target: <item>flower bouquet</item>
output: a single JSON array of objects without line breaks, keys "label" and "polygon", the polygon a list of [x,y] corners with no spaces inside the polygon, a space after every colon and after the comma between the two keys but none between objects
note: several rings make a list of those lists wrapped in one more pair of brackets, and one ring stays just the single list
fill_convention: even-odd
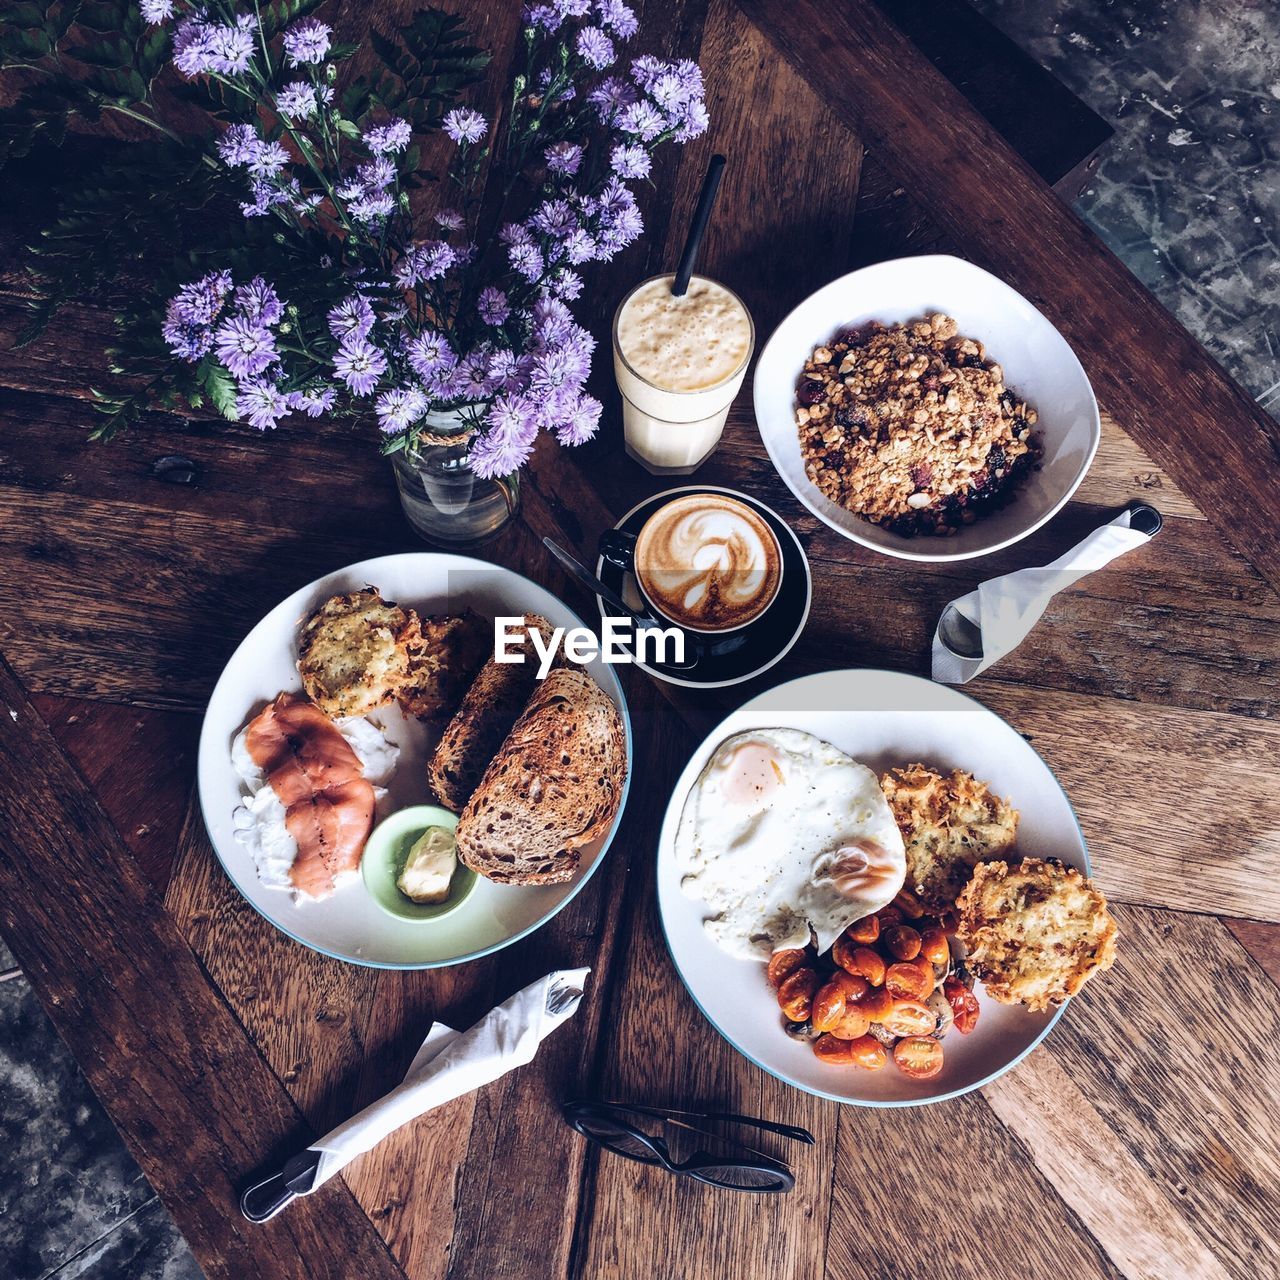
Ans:
[{"label": "flower bouquet", "polygon": [[[267,431],[291,415],[355,417],[376,424],[383,451],[393,455],[409,518],[422,534],[453,544],[473,541],[499,527],[516,510],[516,476],[543,431],[575,446],[597,431],[602,405],[583,390],[596,341],[572,316],[586,266],[609,259],[640,235],[643,223],[630,183],[647,178],[656,147],[697,137],[708,125],[698,65],[643,56],[619,68],[619,48],[636,33],[637,19],[623,0],[559,0],[526,6],[515,69],[499,125],[464,103],[458,95],[479,79],[487,56],[459,43],[454,18],[426,9],[393,40],[373,34],[375,49],[403,78],[398,95],[375,77],[343,81],[339,66],[354,53],[299,1],[252,9],[222,0],[140,0],[148,41],[163,35],[178,75],[209,94],[218,123],[201,161],[240,183],[240,213],[273,228],[259,260],[243,252],[181,284],[165,308],[161,332],[171,357],[189,367],[196,400],[208,399],[228,417]],[[437,129],[447,136],[450,158],[428,218],[421,212],[419,138]],[[421,46],[427,29],[450,56],[433,82]],[[155,112],[132,113],[164,129]]]}]

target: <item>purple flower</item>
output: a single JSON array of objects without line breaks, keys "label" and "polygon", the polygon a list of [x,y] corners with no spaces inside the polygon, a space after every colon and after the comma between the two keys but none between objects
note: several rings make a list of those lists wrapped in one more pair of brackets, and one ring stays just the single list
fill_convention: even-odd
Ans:
[{"label": "purple flower", "polygon": [[522,224],[512,223],[506,223],[501,229],[498,237],[501,243],[509,247],[519,245],[529,245],[533,244],[533,239],[527,227]]},{"label": "purple flower", "polygon": [[613,123],[620,111],[636,102],[637,94],[632,85],[617,77],[607,77],[599,82],[595,89],[588,95],[588,102],[595,107],[603,123],[608,124]]},{"label": "purple flower", "polygon": [[574,266],[591,260],[597,256],[598,247],[595,241],[585,229],[579,228],[569,235],[564,242],[564,252],[568,262]]},{"label": "purple flower", "polygon": [[263,144],[253,126],[246,124],[236,124],[229,127],[217,141],[216,148],[223,162],[232,167],[250,164],[257,156]]},{"label": "purple flower", "polygon": [[456,356],[443,334],[433,331],[427,331],[414,337],[407,345],[406,354],[411,367],[424,379],[441,370],[451,370],[457,363]]},{"label": "purple flower", "polygon": [[178,24],[173,37],[173,61],[179,72],[189,79],[212,71],[214,58],[213,41],[214,28],[200,17],[189,17]]},{"label": "purple flower", "polygon": [[598,9],[601,24],[613,32],[616,37],[625,41],[635,34],[639,25],[633,10],[621,0],[599,0]]},{"label": "purple flower", "polygon": [[545,396],[555,392],[567,384],[577,384],[584,380],[589,362],[584,362],[579,353],[564,347],[554,347],[539,353],[535,356],[530,376],[530,389]]},{"label": "purple flower", "polygon": [[375,316],[371,305],[363,295],[353,294],[330,310],[327,316],[328,326],[334,338],[341,342],[353,337],[362,340],[367,337],[375,322]]},{"label": "purple flower", "polygon": [[409,246],[395,266],[394,275],[397,283],[404,289],[411,288],[422,282],[440,278],[459,261],[458,251],[443,240],[423,241]]},{"label": "purple flower", "polygon": [[319,104],[314,87],[303,81],[295,81],[286,86],[277,96],[277,106],[282,113],[297,119],[307,119],[316,114]]},{"label": "purple flower", "polygon": [[209,66],[211,70],[230,76],[241,75],[248,67],[254,53],[254,36],[258,21],[250,15],[240,15],[236,20],[236,26],[217,26],[212,28],[209,37]]},{"label": "purple flower", "polygon": [[579,55],[588,65],[597,70],[603,70],[615,61],[616,55],[613,43],[600,27],[588,26],[580,30],[576,39],[576,48]]},{"label": "purple flower", "polygon": [[523,395],[515,394],[498,396],[486,412],[486,431],[471,442],[470,459],[474,471],[480,478],[491,478],[506,475],[519,469],[531,455],[538,428],[536,409]]},{"label": "purple flower", "polygon": [[141,0],[140,5],[141,15],[144,21],[151,25],[157,25],[171,18],[174,12],[173,0]]},{"label": "purple flower", "polygon": [[455,232],[463,230],[465,223],[462,215],[457,209],[448,208],[437,211],[433,217],[439,226],[446,230]]},{"label": "purple flower", "polygon": [[508,254],[511,267],[521,276],[531,281],[539,278],[544,270],[543,255],[533,244],[515,244],[510,247]]},{"label": "purple flower", "polygon": [[241,385],[236,402],[236,411],[242,417],[247,417],[251,425],[260,430],[273,429],[277,424],[278,420],[289,412],[290,406],[287,399],[276,386],[266,382],[257,382]]},{"label": "purple flower", "polygon": [[651,157],[644,147],[636,144],[618,144],[613,147],[611,154],[611,168],[618,177],[625,179],[645,179],[651,171]]},{"label": "purple flower", "polygon": [[352,334],[344,339],[334,358],[334,368],[339,378],[355,396],[364,396],[370,394],[387,368],[387,361],[383,352],[359,335]]},{"label": "purple flower", "polygon": [[631,77],[641,88],[647,91],[658,76],[667,70],[669,64],[652,55],[643,55],[633,60],[630,70]]},{"label": "purple flower", "polygon": [[489,351],[479,349],[463,359],[458,365],[457,376],[456,394],[473,399],[482,399],[488,396],[495,388],[489,372]]},{"label": "purple flower", "polygon": [[548,169],[554,173],[570,176],[576,174],[580,166],[584,149],[579,145],[567,142],[561,142],[545,149],[545,158]]},{"label": "purple flower", "polygon": [[373,161],[360,165],[357,171],[358,180],[367,187],[381,189],[389,186],[396,180],[396,169],[394,163],[384,155],[378,155]]},{"label": "purple flower", "polygon": [[563,18],[583,18],[590,12],[590,0],[553,0],[554,5]]},{"label": "purple flower", "polygon": [[211,324],[221,311],[224,301],[232,288],[232,278],[230,270],[210,272],[199,280],[183,286],[170,304],[177,319],[185,323],[205,325]]},{"label": "purple flower", "polygon": [[318,64],[323,60],[330,47],[331,27],[317,19],[309,18],[296,23],[285,31],[283,42],[284,50],[290,66],[296,67],[303,64]]},{"label": "purple flower", "polygon": [[238,381],[254,379],[279,359],[274,338],[268,328],[246,316],[233,316],[218,327],[215,334],[216,352],[219,360]]},{"label": "purple flower", "polygon": [[561,445],[574,446],[582,444],[593,436],[598,428],[602,410],[601,402],[589,395],[582,395],[565,406],[561,411],[560,419],[555,427],[555,433]]},{"label": "purple flower", "polygon": [[390,216],[395,207],[395,201],[392,196],[384,192],[373,192],[365,190],[359,197],[348,204],[348,210],[356,220],[364,222],[373,222]]},{"label": "purple flower", "polygon": [[404,149],[412,139],[412,130],[408,120],[394,116],[387,124],[367,129],[363,135],[363,140],[370,151],[376,155],[394,154]]},{"label": "purple flower", "polygon": [[582,295],[583,283],[582,276],[566,268],[562,268],[552,275],[547,286],[551,293],[558,299],[569,301],[575,300]]},{"label": "purple flower", "polygon": [[312,418],[316,418],[331,408],[335,401],[337,393],[333,386],[323,386],[300,391],[289,392],[286,398],[289,409],[302,411]]},{"label": "purple flower", "polygon": [[557,30],[563,21],[561,15],[554,5],[542,3],[526,5],[523,10],[522,16],[526,25],[539,28],[551,33]]},{"label": "purple flower", "polygon": [[488,369],[488,376],[491,384],[497,389],[508,391],[519,389],[523,381],[523,370],[520,357],[511,348],[500,348],[489,358]]},{"label": "purple flower", "polygon": [[444,131],[454,142],[460,145],[467,143],[478,143],[484,136],[487,129],[487,122],[484,116],[478,112],[468,108],[455,108],[445,115],[442,122]]},{"label": "purple flower", "polygon": [[561,198],[543,202],[529,220],[532,227],[543,234],[556,239],[563,239],[580,227],[579,218],[570,202]]},{"label": "purple flower", "polygon": [[250,174],[260,178],[275,178],[290,161],[289,155],[279,141],[262,142],[248,164]]},{"label": "purple flower", "polygon": [[642,100],[622,109],[618,116],[617,125],[622,132],[639,137],[643,141],[651,141],[664,131],[668,124],[660,111],[650,101]]},{"label": "purple flower", "polygon": [[213,342],[212,332],[209,327],[183,318],[179,312],[177,300],[170,300],[162,328],[163,337],[176,357],[189,362],[196,362],[212,349]]},{"label": "purple flower", "polygon": [[421,389],[411,386],[390,389],[379,396],[375,405],[380,427],[384,433],[393,434],[404,430],[420,417],[426,411],[427,401]]},{"label": "purple flower", "polygon": [[510,314],[510,308],[507,296],[502,290],[490,285],[482,290],[477,301],[477,311],[486,324],[496,326],[503,324]]},{"label": "purple flower", "polygon": [[236,289],[233,298],[233,305],[249,319],[267,326],[275,325],[283,317],[283,307],[275,290],[262,276],[256,276],[247,284]]},{"label": "purple flower", "polygon": [[704,102],[699,99],[688,103],[683,107],[676,118],[677,126],[673,137],[675,141],[682,144],[702,135],[709,126],[709,115]]}]

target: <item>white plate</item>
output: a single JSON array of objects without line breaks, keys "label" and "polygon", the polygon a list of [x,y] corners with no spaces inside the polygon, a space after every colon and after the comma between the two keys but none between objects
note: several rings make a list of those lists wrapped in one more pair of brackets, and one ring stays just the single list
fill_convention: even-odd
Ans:
[{"label": "white plate", "polygon": [[[213,847],[237,890],[277,928],[312,949],[353,963],[388,968],[430,968],[472,959],[507,946],[549,920],[577,894],[601,862],[620,820],[630,782],[628,773],[618,814],[606,837],[583,850],[579,873],[568,883],[538,887],[502,886],[481,878],[470,898],[457,912],[429,924],[396,920],[384,913],[367,893],[360,876],[343,885],[328,900],[293,902],[289,893],[261,885],[250,855],[235,841],[232,817],[243,789],[230,761],[230,742],[246,721],[281,691],[301,689],[295,663],[297,626],[313,609],[331,595],[374,585],[387,598],[425,613],[455,612],[467,606],[486,618],[534,611],[557,625],[582,626],[582,620],[556,597],[519,574],[480,560],[456,555],[423,552],[385,556],[350,565],[297,591],[270,611],[240,644],[218,680],[205,715],[199,747],[198,780],[200,802]],[[401,755],[379,816],[408,805],[429,802],[424,771],[431,744],[422,725],[391,707],[375,713],[401,747]],[[623,691],[611,667],[596,661],[585,668],[619,707],[624,722],[628,762],[632,759],[631,728]]]},{"label": "white plate", "polygon": [[1058,859],[1089,874],[1089,861],[1084,838],[1067,796],[1043,760],[1010,725],[965,695],[916,677],[876,670],[843,670],[802,677],[762,694],[726,718],[697,749],[675,786],[660,836],[657,873],[660,916],[675,965],[702,1013],[735,1048],[770,1073],[804,1090],[838,1101],[879,1107],[908,1106],[952,1098],[988,1083],[1018,1062],[1045,1036],[1063,1010],[1039,1013],[990,1001],[978,987],[981,1010],[977,1028],[967,1037],[952,1031],[944,1040],[945,1064],[939,1076],[918,1082],[903,1075],[891,1063],[877,1073],[819,1062],[808,1044],[788,1038],[761,962],[737,959],[718,948],[703,930],[704,905],[683,893],[672,847],[686,796],[717,745],[731,734],[769,726],[804,730],[826,740],[878,772],[918,761],[942,769],[965,768],[1020,810],[1019,848],[1027,854]]},{"label": "white plate", "polygon": [[[1085,476],[1100,442],[1100,415],[1088,378],[1064,337],[1029,301],[991,274],[966,261],[942,254],[887,261],[846,275],[815,292],[782,321],[759,356],[754,382],[754,409],[760,433],[776,469],[796,497],[819,519],[858,543],[891,556],[920,561],[951,561],[988,554],[1022,539],[1049,520],[1071,497]],[[1044,455],[1040,469],[1027,478],[1008,507],[983,516],[951,538],[904,537],[856,516],[825,497],[806,475],[794,416],[796,385],[811,351],[844,327],[876,320],[892,325],[936,312],[954,316],[962,333],[985,343],[989,357],[1003,365],[1006,383],[1037,410]]]}]

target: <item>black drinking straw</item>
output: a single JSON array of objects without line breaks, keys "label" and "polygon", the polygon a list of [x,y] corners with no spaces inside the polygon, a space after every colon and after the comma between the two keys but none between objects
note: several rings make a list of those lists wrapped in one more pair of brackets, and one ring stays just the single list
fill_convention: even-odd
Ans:
[{"label": "black drinking straw", "polygon": [[688,235],[686,239],[671,291],[674,296],[681,296],[685,294],[689,285],[697,255],[707,227],[720,184],[726,160],[722,154],[714,154],[710,160]]}]

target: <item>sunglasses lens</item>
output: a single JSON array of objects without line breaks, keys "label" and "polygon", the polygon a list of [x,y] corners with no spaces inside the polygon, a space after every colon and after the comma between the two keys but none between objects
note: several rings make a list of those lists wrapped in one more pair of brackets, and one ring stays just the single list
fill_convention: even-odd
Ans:
[{"label": "sunglasses lens", "polygon": [[697,1169],[694,1176],[714,1185],[740,1190],[763,1193],[788,1191],[794,1184],[794,1178],[787,1172],[781,1170],[753,1168],[730,1164],[720,1166],[707,1166]]},{"label": "sunglasses lens", "polygon": [[658,1162],[650,1147],[630,1133],[611,1123],[607,1118],[596,1116],[579,1116],[575,1122],[580,1132],[615,1153],[637,1161],[653,1164]]}]

